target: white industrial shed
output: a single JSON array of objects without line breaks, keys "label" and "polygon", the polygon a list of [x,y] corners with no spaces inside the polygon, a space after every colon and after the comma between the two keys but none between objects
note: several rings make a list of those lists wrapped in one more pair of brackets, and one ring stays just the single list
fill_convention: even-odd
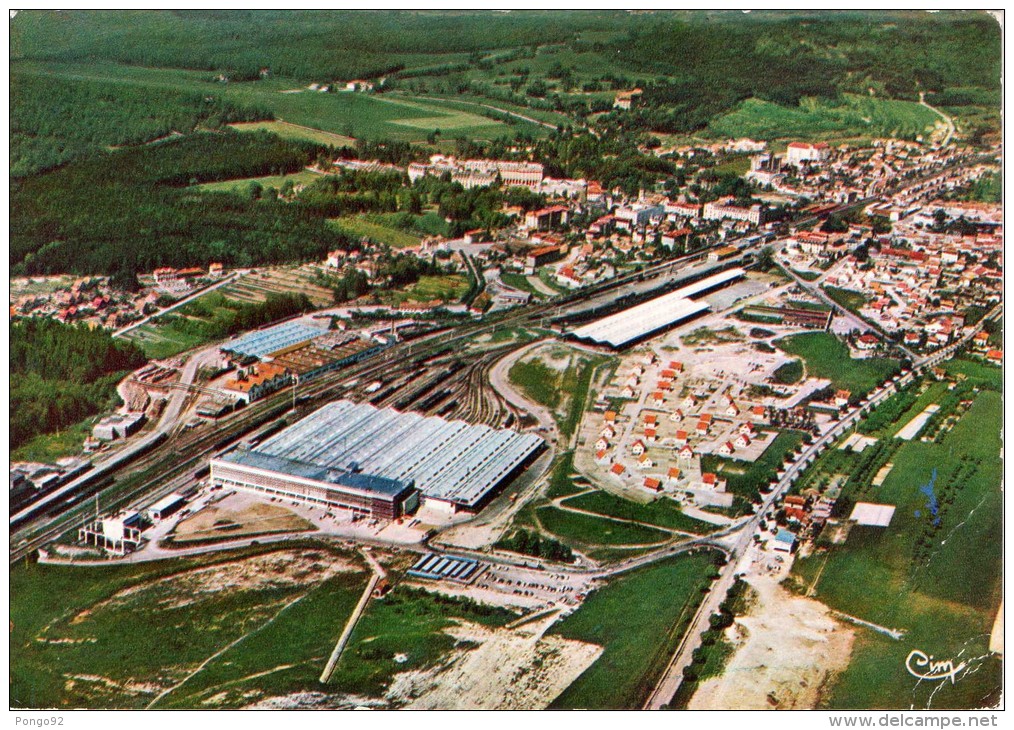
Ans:
[{"label": "white industrial shed", "polygon": [[733,268],[643,303],[575,329],[570,333],[573,337],[619,348],[667,327],[685,320],[708,309],[709,305],[702,301],[694,301],[691,297],[704,293],[742,277],[745,273],[742,268]]},{"label": "white industrial shed", "polygon": [[477,510],[500,485],[520,471],[543,446],[545,441],[535,435],[408,413],[340,400],[325,406],[261,444],[242,458],[257,457],[289,466],[284,469],[269,468],[282,480],[292,478],[280,472],[292,471],[296,465],[311,466],[317,469],[334,470],[412,485],[421,492],[423,500],[451,510]]},{"label": "white industrial shed", "polygon": [[894,505],[878,504],[873,503],[857,502],[849,519],[855,522],[859,525],[868,526],[885,527],[889,526],[896,508]]}]

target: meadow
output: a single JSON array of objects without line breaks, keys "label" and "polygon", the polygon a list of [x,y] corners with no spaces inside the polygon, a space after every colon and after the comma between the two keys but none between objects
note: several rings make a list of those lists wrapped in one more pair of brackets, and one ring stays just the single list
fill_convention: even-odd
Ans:
[{"label": "meadow", "polygon": [[[864,498],[897,506],[888,528],[854,527],[843,545],[832,546],[797,561],[793,571],[800,588],[815,588],[815,597],[837,610],[907,633],[898,641],[860,629],[851,664],[832,687],[827,703],[831,708],[962,708],[987,706],[998,698],[1000,662],[988,652],[989,634],[1001,596],[1002,495],[1000,449],[1001,400],[998,392],[980,391],[971,408],[939,443],[905,442],[892,457],[894,466],[881,487],[864,494]],[[955,683],[919,683],[903,669],[907,654],[915,649],[968,664]]]},{"label": "meadow", "polygon": [[522,390],[528,397],[553,411],[561,434],[568,437],[574,433],[583,414],[592,378],[599,367],[616,364],[616,359],[602,356],[591,356],[578,351],[560,350],[563,356],[569,357],[567,367],[558,369],[551,367],[538,357],[519,360],[510,369],[508,375],[511,382]]},{"label": "meadow", "polygon": [[785,139],[812,139],[816,140],[891,137],[911,139],[928,132],[940,118],[933,111],[915,102],[877,98],[847,94],[839,101],[831,102],[805,98],[795,107],[784,106],[754,98],[743,101],[734,109],[712,120],[706,128],[715,137],[747,137],[766,140]]},{"label": "meadow", "polygon": [[[198,689],[234,679],[239,687],[243,677],[284,664],[305,667],[298,682],[304,689],[317,680],[311,665],[321,653],[325,657],[366,580],[359,569],[324,575],[324,564],[356,558],[308,542],[280,549],[252,548],[228,554],[105,567],[46,566],[25,560],[11,569],[11,588],[20,599],[11,605],[11,706],[45,708],[144,708],[162,692],[168,692],[158,706],[197,706]],[[281,676],[267,675],[249,685],[271,694],[298,677],[296,672]],[[203,662],[232,644],[228,650],[197,673],[187,679]],[[309,624],[321,627],[319,632],[305,630]]]},{"label": "meadow", "polygon": [[664,542],[674,537],[671,533],[632,523],[597,517],[563,510],[553,506],[547,506],[536,509],[535,516],[543,531],[579,549],[583,547],[640,545],[652,545]]},{"label": "meadow", "polygon": [[620,519],[641,522],[661,527],[701,535],[715,530],[713,525],[691,517],[685,514],[676,502],[666,498],[662,498],[646,504],[639,504],[603,491],[595,491],[563,500],[562,505]]},{"label": "meadow", "polygon": [[834,388],[849,390],[855,396],[862,397],[899,371],[899,361],[892,359],[879,358],[851,359],[847,346],[831,333],[815,332],[795,335],[777,340],[774,344],[785,352],[802,358],[805,362],[807,375],[811,377],[830,379]]},{"label": "meadow", "polygon": [[204,192],[229,192],[244,195],[251,195],[251,186],[256,183],[265,191],[270,188],[279,193],[286,182],[290,182],[297,188],[311,183],[320,178],[321,174],[307,170],[301,171],[289,174],[227,180],[200,184],[192,189]]},{"label": "meadow", "polygon": [[418,246],[421,240],[419,236],[392,226],[385,225],[365,216],[357,215],[332,219],[328,222],[338,229],[352,236],[369,239],[374,242],[386,244],[395,248],[405,248]]},{"label": "meadow", "polygon": [[550,633],[604,646],[604,653],[554,701],[550,709],[639,709],[650,692],[703,597],[714,571],[714,554],[698,553],[673,558],[618,577],[589,596],[580,609],[552,627]]}]

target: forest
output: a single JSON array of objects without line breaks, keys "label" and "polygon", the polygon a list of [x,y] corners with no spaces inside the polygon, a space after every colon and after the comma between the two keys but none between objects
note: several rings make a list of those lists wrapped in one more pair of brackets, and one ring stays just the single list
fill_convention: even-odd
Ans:
[{"label": "forest", "polygon": [[73,160],[96,149],[151,142],[175,133],[187,133],[199,128],[215,129],[229,123],[273,118],[269,112],[240,108],[213,96],[207,97],[164,90],[129,88],[82,79],[74,82],[52,78],[44,84],[34,83],[15,72],[10,76],[10,176],[23,176]]},{"label": "forest", "polygon": [[147,361],[144,355],[133,343],[113,339],[106,331],[91,329],[84,325],[68,325],[50,319],[29,318],[12,321],[9,334],[10,352],[10,447],[16,448],[36,435],[61,429],[102,411],[116,399],[115,386],[125,373],[141,366]]},{"label": "forest", "polygon": [[159,266],[199,266],[218,260],[233,268],[322,258],[327,251],[351,245],[347,237],[326,224],[325,213],[277,200],[252,200],[225,193],[211,194],[187,191],[187,186],[217,180],[294,172],[315,159],[321,148],[279,139],[273,135],[226,132],[206,132],[168,140],[161,144],[93,155],[39,175],[11,181],[10,262],[13,274],[148,272]]}]

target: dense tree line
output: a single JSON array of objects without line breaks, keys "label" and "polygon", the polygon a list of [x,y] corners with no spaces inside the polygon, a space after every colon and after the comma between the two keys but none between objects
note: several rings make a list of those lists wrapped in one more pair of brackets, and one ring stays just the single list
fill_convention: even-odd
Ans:
[{"label": "dense tree line", "polygon": [[[534,12],[497,14],[486,12],[437,13],[392,11],[374,12],[336,11],[222,11],[188,10],[124,12],[71,11],[67,12],[23,11],[12,25],[11,57],[65,60],[99,59],[146,66],[196,69],[228,73],[232,79],[257,79],[263,68],[276,75],[312,81],[374,77],[399,72],[409,63],[434,67],[432,62],[419,64],[419,54],[465,53],[565,41],[581,30],[603,30],[625,26],[623,13]],[[416,58],[405,58],[401,54],[414,54]]]},{"label": "dense tree line", "polygon": [[237,267],[323,258],[327,251],[350,245],[349,239],[326,224],[327,212],[280,201],[255,201],[228,194],[194,193],[185,186],[208,181],[293,172],[310,162],[320,150],[316,147],[285,142],[272,135],[226,132],[196,134],[155,145],[94,155],[40,175],[11,181],[10,263],[15,274],[147,272],[159,266],[200,266],[216,260]]},{"label": "dense tree line", "polygon": [[502,539],[496,543],[495,547],[510,551],[542,558],[558,562],[571,563],[574,559],[573,552],[569,547],[559,541],[524,529],[520,529],[514,532],[510,537]]},{"label": "dense tree line", "polygon": [[264,302],[240,302],[212,294],[189,303],[177,313],[170,313],[154,318],[153,323],[157,325],[171,325],[176,331],[196,336],[203,340],[223,339],[231,335],[255,329],[271,323],[313,310],[314,306],[305,294],[281,293],[269,293]]},{"label": "dense tree line", "polygon": [[93,330],[83,325],[67,325],[50,319],[28,318],[15,320],[10,326],[10,446],[14,449],[39,434],[53,432],[99,412],[115,399],[115,385],[124,373],[142,366],[147,360],[133,343],[113,339],[104,330]]},{"label": "dense tree line", "polygon": [[70,81],[54,77],[14,72],[10,80],[10,176],[22,176],[60,164],[105,147],[144,143],[156,140],[174,132],[188,133],[199,127],[218,128],[229,123],[273,118],[271,111],[240,108],[215,96],[207,96],[170,90],[113,84],[85,79]]}]

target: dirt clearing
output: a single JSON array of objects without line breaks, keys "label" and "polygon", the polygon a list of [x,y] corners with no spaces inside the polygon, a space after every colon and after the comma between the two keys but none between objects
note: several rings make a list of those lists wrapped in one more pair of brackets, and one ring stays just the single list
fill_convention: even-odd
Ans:
[{"label": "dirt clearing", "polygon": [[722,676],[703,681],[687,707],[692,710],[742,709],[812,709],[819,703],[822,691],[830,678],[847,667],[854,638],[853,630],[831,617],[829,609],[818,601],[794,595],[780,586],[775,576],[752,576],[746,580],[758,593],[747,615],[740,617],[729,631],[738,645]]},{"label": "dirt clearing", "polygon": [[446,630],[455,638],[476,648],[455,650],[446,661],[430,669],[398,674],[388,693],[388,699],[397,706],[403,703],[410,709],[490,709],[513,710],[545,708],[570,684],[599,657],[603,649],[596,645],[543,634],[558,617],[555,613],[545,618],[513,629],[502,628],[491,630],[474,624],[462,622]]},{"label": "dirt clearing", "polygon": [[180,544],[218,538],[233,538],[270,533],[293,532],[315,529],[313,524],[284,507],[264,502],[252,502],[233,507],[224,502],[217,505],[207,507],[180,522],[172,533],[173,542]]}]

